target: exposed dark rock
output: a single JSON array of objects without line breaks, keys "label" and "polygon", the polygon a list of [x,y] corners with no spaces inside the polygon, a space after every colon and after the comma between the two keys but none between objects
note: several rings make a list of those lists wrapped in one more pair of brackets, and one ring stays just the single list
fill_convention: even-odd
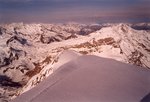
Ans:
[{"label": "exposed dark rock", "polygon": [[23,38],[16,36],[15,36],[11,37],[11,38],[7,40],[6,44],[8,45],[9,43],[13,41],[17,41],[21,44],[23,45],[27,44],[27,40]]},{"label": "exposed dark rock", "polygon": [[135,52],[132,52],[131,56],[130,54],[128,61],[129,59],[129,63],[132,63],[139,66],[142,66],[141,58],[144,56],[142,53],[136,50]]},{"label": "exposed dark rock", "polygon": [[150,30],[150,25],[146,24],[140,24],[142,25],[134,24],[136,25],[132,25],[131,27],[136,30]]},{"label": "exposed dark rock", "polygon": [[4,34],[5,32],[6,34],[6,29],[2,27],[0,27],[0,35]]},{"label": "exposed dark rock", "polygon": [[9,77],[0,75],[0,84],[1,86],[10,87],[15,87],[18,88],[23,86],[18,82],[13,82]]}]

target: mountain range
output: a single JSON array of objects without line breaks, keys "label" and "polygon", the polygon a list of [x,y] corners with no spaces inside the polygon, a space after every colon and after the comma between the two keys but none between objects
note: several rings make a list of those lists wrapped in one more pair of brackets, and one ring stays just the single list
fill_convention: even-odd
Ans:
[{"label": "mountain range", "polygon": [[42,80],[46,78],[56,71],[62,66],[70,61],[76,59],[80,56],[87,56],[89,55],[101,57],[118,61],[135,66],[139,66],[138,68],[149,70],[150,66],[150,23],[140,23],[136,24],[124,23],[108,24],[110,23],[104,24],[80,24],[76,23],[58,24],[33,24],[15,23],[10,24],[1,24],[0,27],[0,96],[2,102],[12,99],[21,94],[29,90],[39,84]]}]

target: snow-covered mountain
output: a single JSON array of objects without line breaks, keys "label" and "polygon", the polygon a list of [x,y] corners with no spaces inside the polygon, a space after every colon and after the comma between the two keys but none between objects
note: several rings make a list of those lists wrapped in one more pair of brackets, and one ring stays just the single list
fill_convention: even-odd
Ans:
[{"label": "snow-covered mountain", "polygon": [[45,80],[42,81],[42,82],[32,89],[19,96],[11,101],[12,102],[67,102],[149,102],[150,82],[150,72],[148,69],[139,67],[137,66],[126,64],[112,59],[97,57],[99,56],[89,55],[79,56],[73,51],[66,51],[60,55],[60,61],[64,61],[62,59],[67,57],[67,59],[70,58],[76,58],[64,64],[56,71]]},{"label": "snow-covered mountain", "polygon": [[[89,25],[81,24],[32,24],[15,23],[9,24],[0,25],[0,87],[0,95],[2,101],[8,100],[30,89],[35,86],[44,79],[65,63],[80,56],[85,55],[94,55],[102,57],[114,59],[126,63],[128,63],[143,67],[144,68],[150,68],[150,24],[143,23],[139,24],[93,24]],[[66,55],[64,54],[66,50],[71,50],[77,53],[76,54]]]}]

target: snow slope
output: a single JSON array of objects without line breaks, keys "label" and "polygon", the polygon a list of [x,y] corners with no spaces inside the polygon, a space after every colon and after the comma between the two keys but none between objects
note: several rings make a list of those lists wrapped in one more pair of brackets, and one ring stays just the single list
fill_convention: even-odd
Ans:
[{"label": "snow slope", "polygon": [[[150,72],[148,69],[144,69],[140,67],[135,66],[123,63],[110,59],[101,58],[96,56],[90,55],[85,55],[87,56],[82,56],[67,63],[62,66],[50,76],[34,88],[15,99],[10,102],[144,102],[141,100],[145,100],[145,96],[150,93]],[[148,101],[143,101],[146,102],[150,102]]]},{"label": "snow slope", "polygon": [[[74,51],[68,50],[67,51],[63,51],[59,56],[58,54],[57,60],[58,61],[53,64],[53,70],[57,70],[59,67],[68,62],[79,57],[80,55],[80,54]],[[55,60],[56,60],[56,59],[55,58]]]},{"label": "snow slope", "polygon": [[44,79],[54,72],[58,68],[64,64],[70,61],[79,57],[80,55],[80,54],[74,51],[70,51],[72,50],[68,51],[65,51],[57,55],[52,62],[48,64],[38,73],[30,78],[30,79],[24,87],[20,90],[19,89],[19,94],[23,93],[29,90],[35,86],[39,83]]}]

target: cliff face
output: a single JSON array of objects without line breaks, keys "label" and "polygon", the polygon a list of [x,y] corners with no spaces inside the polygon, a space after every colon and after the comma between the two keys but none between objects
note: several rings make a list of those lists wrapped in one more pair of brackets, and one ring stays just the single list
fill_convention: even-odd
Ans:
[{"label": "cliff face", "polygon": [[[96,55],[101,57],[110,58],[127,63],[129,63],[140,66],[150,68],[150,33],[149,29],[143,29],[140,24],[141,29],[137,29],[138,25],[126,24],[114,24],[94,25],[72,24],[23,24],[18,24],[0,25],[0,81],[1,79],[0,86],[0,93],[2,101],[6,99],[6,100],[16,96],[28,90],[36,85],[45,78],[52,73],[55,69],[58,64],[59,67],[59,58],[61,54],[64,50],[72,50],[77,52],[81,54]],[[146,24],[145,23],[144,28],[145,28]]]}]

